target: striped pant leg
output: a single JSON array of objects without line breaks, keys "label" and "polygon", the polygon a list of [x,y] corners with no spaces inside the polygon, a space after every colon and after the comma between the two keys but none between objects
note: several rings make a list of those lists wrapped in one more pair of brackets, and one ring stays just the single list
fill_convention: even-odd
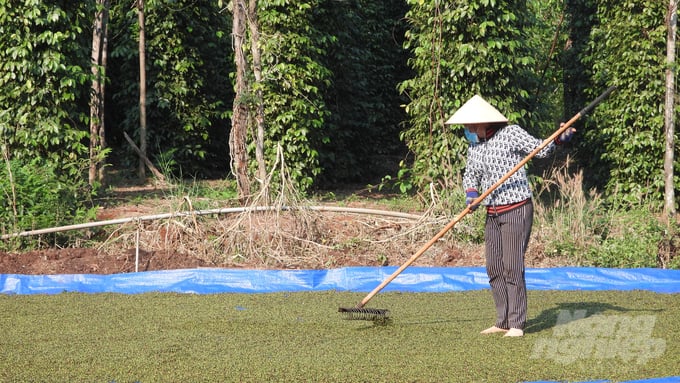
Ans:
[{"label": "striped pant leg", "polygon": [[487,216],[485,231],[486,253],[486,268],[490,283],[497,314],[496,326],[502,328],[518,328],[523,329],[526,322],[527,308],[527,300],[525,279],[524,256],[529,241],[533,220],[533,205],[529,201],[527,204],[506,213],[497,216],[491,215]]}]

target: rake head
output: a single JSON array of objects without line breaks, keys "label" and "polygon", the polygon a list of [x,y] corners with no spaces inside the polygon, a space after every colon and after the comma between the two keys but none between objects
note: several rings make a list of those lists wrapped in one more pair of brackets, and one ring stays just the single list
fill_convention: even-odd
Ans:
[{"label": "rake head", "polygon": [[354,320],[377,321],[385,321],[389,319],[390,311],[386,309],[364,308],[354,307],[356,308],[344,308],[340,307],[338,311],[342,314],[343,318],[347,320]]}]

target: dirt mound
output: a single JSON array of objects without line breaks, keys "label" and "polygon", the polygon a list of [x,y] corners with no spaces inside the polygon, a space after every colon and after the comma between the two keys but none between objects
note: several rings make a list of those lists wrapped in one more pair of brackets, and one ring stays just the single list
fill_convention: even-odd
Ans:
[{"label": "dirt mound", "polygon": [[[279,211],[253,214],[173,217],[169,219],[139,222],[93,229],[87,242],[96,246],[84,248],[49,248],[32,251],[12,253],[0,253],[0,274],[48,275],[53,274],[108,274],[207,267],[265,269],[324,269],[351,266],[398,266],[403,264],[437,233],[448,222],[441,217],[427,220],[379,215],[336,212],[311,212],[302,210],[283,213]],[[448,235],[432,245],[412,266],[484,266],[484,244],[463,243]],[[159,210],[173,211],[168,207],[140,205],[137,198],[136,203],[120,204],[100,210],[97,220],[101,221],[152,215]],[[527,253],[526,267],[549,267],[560,266],[560,260],[546,257],[542,249],[531,243]],[[381,209],[380,205],[372,205],[369,198],[348,203],[346,207]],[[137,195],[122,189],[118,193],[125,197],[131,198]],[[148,189],[134,192],[149,193]]]},{"label": "dirt mound", "polygon": [[203,260],[198,258],[168,251],[154,251],[150,252],[140,251],[138,259],[135,249],[125,251],[118,255],[100,253],[96,249],[82,248],[66,248],[64,249],[49,249],[19,253],[0,253],[0,274],[7,274],[46,275],[55,274],[107,274],[124,273],[140,271],[164,270],[205,267],[212,266]]}]

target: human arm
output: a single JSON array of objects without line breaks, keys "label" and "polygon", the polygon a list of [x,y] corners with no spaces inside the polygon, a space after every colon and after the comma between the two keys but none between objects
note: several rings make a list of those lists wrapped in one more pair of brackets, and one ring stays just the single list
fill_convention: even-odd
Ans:
[{"label": "human arm", "polygon": [[[465,192],[465,198],[466,206],[468,206],[480,196],[478,189],[480,184],[481,172],[480,164],[474,151],[468,148],[468,151],[466,165],[463,176],[463,189]],[[473,212],[477,207],[477,205],[470,207]]]},{"label": "human arm", "polygon": [[[531,152],[542,144],[544,141],[533,136],[517,125],[513,125],[506,128],[508,130],[507,134],[512,137],[511,141],[514,142],[514,147],[521,155],[525,155]],[[557,145],[560,145],[571,140],[576,130],[573,127],[568,128],[548,144],[534,156],[537,158],[546,158],[552,154],[556,148]],[[563,127],[564,123],[559,126]]]}]

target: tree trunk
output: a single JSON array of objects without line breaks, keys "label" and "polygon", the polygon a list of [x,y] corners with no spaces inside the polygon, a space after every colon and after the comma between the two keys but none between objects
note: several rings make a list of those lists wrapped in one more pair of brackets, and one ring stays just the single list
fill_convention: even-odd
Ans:
[{"label": "tree trunk", "polygon": [[664,211],[668,217],[675,215],[674,172],[674,134],[675,94],[674,90],[675,86],[675,43],[677,28],[677,0],[669,0],[669,4],[667,22],[667,57],[666,82],[665,109],[665,145],[664,168],[665,189],[664,198]]},{"label": "tree trunk", "polygon": [[139,136],[140,143],[139,148],[142,154],[139,159],[138,172],[138,176],[140,180],[144,181],[146,177],[144,157],[147,157],[147,132],[146,109],[146,80],[145,57],[145,29],[144,6],[144,0],[137,0],[139,29],[139,69],[140,73],[139,86],[139,121],[140,125]]},{"label": "tree trunk", "polygon": [[231,169],[236,179],[237,184],[238,196],[242,203],[247,203],[250,197],[250,181],[248,175],[248,157],[246,141],[247,141],[248,107],[247,103],[248,91],[246,72],[247,65],[243,50],[243,46],[245,41],[246,25],[246,12],[247,8],[244,0],[235,0],[233,3],[233,36],[236,72],[235,95],[233,106],[232,128],[230,133],[229,142],[231,158]]},{"label": "tree trunk", "polygon": [[94,18],[93,29],[91,59],[91,70],[93,75],[93,79],[91,88],[90,109],[90,136],[89,155],[90,161],[88,179],[89,184],[93,185],[97,180],[104,184],[104,177],[101,154],[106,146],[104,131],[104,123],[105,111],[104,98],[105,82],[106,54],[107,45],[106,41],[109,6],[109,0],[97,0],[97,11]]},{"label": "tree trunk", "polygon": [[[255,117],[257,130],[256,141],[256,158],[258,165],[258,178],[260,181],[263,195],[267,204],[269,199],[268,186],[265,182],[267,175],[266,166],[264,156],[264,147],[265,125],[263,91],[259,86],[256,86],[256,113]],[[257,0],[249,0],[248,25],[249,25],[251,40],[251,52],[253,59],[253,72],[256,84],[257,85],[261,84],[262,78],[261,52],[259,45],[259,26],[257,14]]]},{"label": "tree trunk", "polygon": [[[101,117],[99,135],[99,142],[102,150],[106,149],[108,145],[107,144],[105,130],[105,99],[106,77],[106,72],[108,57],[108,33],[110,2],[110,0],[104,0],[105,4],[105,17],[103,25],[103,41],[101,49],[101,67],[104,71],[104,76],[102,76],[102,80],[100,86],[100,92],[102,103]],[[106,167],[100,163],[98,169],[98,179],[102,185],[106,184]]]}]

